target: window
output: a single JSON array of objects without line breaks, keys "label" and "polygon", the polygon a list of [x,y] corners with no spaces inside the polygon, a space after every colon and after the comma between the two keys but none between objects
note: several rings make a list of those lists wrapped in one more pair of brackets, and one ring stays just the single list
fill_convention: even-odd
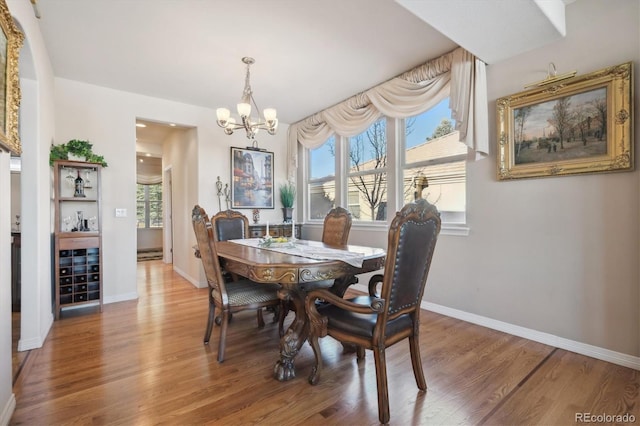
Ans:
[{"label": "window", "polygon": [[379,220],[386,221],[385,213],[387,200],[387,150],[386,119],[381,119],[374,123],[364,132],[348,139],[349,169],[347,174],[348,182],[348,209],[355,220],[363,220],[370,221]]},{"label": "window", "polygon": [[309,150],[309,176],[307,189],[308,193],[309,207],[309,215],[310,219],[318,219],[322,220],[331,209],[335,207],[336,188],[335,181],[335,137],[332,137],[321,146],[315,149]]},{"label": "window", "polygon": [[[355,226],[358,222],[387,222],[388,211],[394,212],[415,199],[416,181],[423,176],[427,178],[428,186],[422,190],[421,195],[435,205],[440,212],[444,223],[460,225],[466,223],[466,166],[467,146],[459,141],[448,105],[449,99],[445,98],[431,109],[419,115],[405,119],[381,118],[361,134],[349,138],[333,137],[316,149],[308,150],[308,182],[309,221],[321,220],[334,205],[344,205],[352,214]],[[344,151],[344,170],[340,166],[341,162],[335,157]],[[396,177],[392,181],[397,190],[389,192],[390,176]],[[393,158],[393,164],[387,164],[387,158]],[[395,194],[393,199],[388,199],[389,194]],[[388,156],[392,151],[398,154]]]},{"label": "window", "polygon": [[413,201],[415,197],[417,178],[426,177],[428,181],[428,186],[422,190],[422,196],[437,207],[444,222],[461,224],[466,222],[466,164],[467,146],[459,141],[458,131],[454,131],[454,124],[447,106],[447,100],[443,100],[433,108],[417,116],[405,120],[404,133],[404,162],[402,166],[402,172],[403,204]]},{"label": "window", "polygon": [[147,185],[137,184],[137,228],[161,228],[163,220],[162,213],[162,184]]}]

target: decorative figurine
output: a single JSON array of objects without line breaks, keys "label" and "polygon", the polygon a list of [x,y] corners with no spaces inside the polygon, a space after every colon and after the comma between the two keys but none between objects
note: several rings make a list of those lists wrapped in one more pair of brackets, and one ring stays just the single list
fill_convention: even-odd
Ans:
[{"label": "decorative figurine", "polygon": [[230,209],[231,195],[230,191],[229,184],[225,184],[224,192],[227,209]]},{"label": "decorative figurine", "polygon": [[259,209],[253,209],[253,212],[252,210],[254,224],[258,224],[258,223],[260,219],[260,213]]},{"label": "decorative figurine", "polygon": [[217,193],[219,205],[219,211],[223,210],[222,209],[221,205],[222,189],[222,183],[219,176],[218,175],[216,183]]}]

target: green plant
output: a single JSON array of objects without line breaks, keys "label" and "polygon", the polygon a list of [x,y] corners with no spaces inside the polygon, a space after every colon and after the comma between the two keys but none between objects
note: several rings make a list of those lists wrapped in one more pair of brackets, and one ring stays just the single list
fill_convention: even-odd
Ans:
[{"label": "green plant", "polygon": [[296,194],[296,189],[295,185],[291,182],[287,182],[287,183],[280,185],[280,197],[283,207],[287,208],[291,208],[293,207]]},{"label": "green plant", "polygon": [[85,157],[87,162],[98,163],[105,167],[109,166],[102,155],[94,154],[92,150],[92,144],[88,141],[74,139],[69,141],[65,144],[55,145],[51,145],[50,150],[50,165],[53,165],[54,160],[68,160],[68,154],[70,153],[81,157]]}]

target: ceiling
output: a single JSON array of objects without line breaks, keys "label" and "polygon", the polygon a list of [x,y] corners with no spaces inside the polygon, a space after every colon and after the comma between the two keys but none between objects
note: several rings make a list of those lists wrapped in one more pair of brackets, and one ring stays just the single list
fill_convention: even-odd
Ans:
[{"label": "ceiling", "polygon": [[[55,76],[110,88],[214,109],[223,105],[234,111],[243,90],[245,67],[240,58],[251,55],[257,61],[251,68],[251,85],[259,108],[275,107],[282,123],[293,123],[458,47],[474,46],[471,52],[487,62],[530,49],[563,36],[562,31],[533,0],[520,0],[517,7],[505,7],[510,2],[502,0],[234,0],[56,0],[36,2],[43,39],[50,56]],[[479,33],[489,38],[490,34],[499,34],[501,42],[477,47],[473,42]],[[509,15],[517,16],[517,29],[502,25],[497,28],[496,22],[510,22]],[[481,10],[483,15],[500,17],[487,22],[476,19]],[[507,30],[530,35],[525,39],[511,37]],[[437,21],[438,31],[429,23],[430,10]],[[564,5],[561,0],[547,0],[553,3]],[[534,26],[530,32],[525,27],[529,22]],[[532,41],[531,33],[539,36]],[[145,130],[153,131],[153,124]]]}]

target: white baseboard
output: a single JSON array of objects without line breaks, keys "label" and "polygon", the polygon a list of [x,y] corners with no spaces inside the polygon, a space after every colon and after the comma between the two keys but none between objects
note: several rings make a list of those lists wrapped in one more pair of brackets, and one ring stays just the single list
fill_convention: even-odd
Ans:
[{"label": "white baseboard", "polygon": [[188,281],[197,288],[203,288],[207,287],[207,283],[201,283],[196,279],[195,279],[179,268],[174,265],[173,268],[175,272]]},{"label": "white baseboard", "polygon": [[126,293],[113,296],[107,296],[103,299],[103,303],[106,304],[115,303],[125,301],[133,300],[137,300],[139,296],[137,292],[129,292],[131,293]]},{"label": "white baseboard", "polygon": [[8,425],[16,406],[15,394],[12,393],[9,399],[0,413],[0,425],[4,426]]},{"label": "white baseboard", "polygon": [[[421,308],[430,311],[471,323],[507,333],[513,335],[597,359],[638,370],[640,370],[640,357],[633,356],[561,337],[508,323],[478,315],[455,309],[422,300]],[[368,287],[363,284],[356,284],[351,288],[368,293]]]},{"label": "white baseboard", "polygon": [[49,313],[45,327],[41,331],[40,336],[35,337],[27,339],[19,339],[17,349],[19,351],[25,351],[33,349],[41,348],[53,324],[54,318],[53,313]]}]

